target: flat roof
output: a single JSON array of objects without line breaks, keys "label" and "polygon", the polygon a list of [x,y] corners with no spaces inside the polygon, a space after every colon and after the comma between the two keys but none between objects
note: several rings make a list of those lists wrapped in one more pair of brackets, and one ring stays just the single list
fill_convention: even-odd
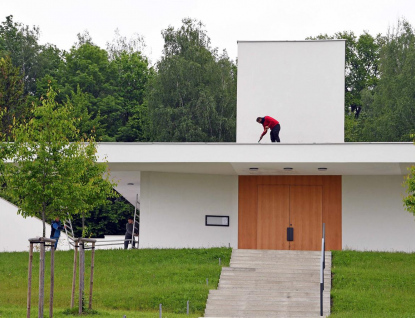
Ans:
[{"label": "flat roof", "polygon": [[[222,143],[98,143],[98,156],[103,161],[108,161],[111,177],[118,181],[116,189],[134,205],[136,197],[140,192],[141,172],[182,173],[201,174],[229,176],[248,175],[387,175],[403,176],[408,173],[408,168],[415,163],[415,146],[411,143],[380,143],[296,144],[272,143],[256,144]],[[292,168],[289,172],[283,168]],[[258,168],[255,172],[251,168]],[[320,168],[327,168],[322,172]]]},{"label": "flat roof", "polygon": [[324,163],[415,163],[415,145],[411,143],[335,143],[301,144],[268,143],[260,144],[224,143],[98,143],[98,154],[102,159],[105,155],[110,163],[197,163],[220,163],[250,163],[254,162],[261,163],[295,162]]}]

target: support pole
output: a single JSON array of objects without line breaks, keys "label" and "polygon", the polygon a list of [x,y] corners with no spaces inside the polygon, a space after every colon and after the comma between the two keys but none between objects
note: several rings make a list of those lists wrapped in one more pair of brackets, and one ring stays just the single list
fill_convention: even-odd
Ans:
[{"label": "support pole", "polygon": [[75,297],[76,281],[77,267],[78,249],[78,239],[77,239],[75,240],[74,241],[75,245],[74,250],[74,255],[73,274],[72,285],[71,302],[71,310],[74,306]]},{"label": "support pole", "polygon": [[31,302],[31,293],[32,277],[32,273],[33,255],[33,244],[34,243],[30,242],[29,256],[28,275],[28,285],[27,304],[27,318],[30,318]]},{"label": "support pole", "polygon": [[93,286],[93,282],[94,266],[94,262],[95,246],[95,242],[92,243],[91,260],[91,268],[90,283],[90,287],[89,304],[89,309],[92,309],[92,302]]},{"label": "support pole", "polygon": [[79,313],[81,316],[83,308],[84,283],[84,278],[85,262],[84,264],[85,255],[84,242],[81,241],[80,245],[79,266]]},{"label": "support pole", "polygon": [[40,245],[40,251],[39,272],[39,296],[38,313],[38,317],[43,318],[44,304],[44,283],[45,263],[45,242],[41,240]]},{"label": "support pole", "polygon": [[54,261],[55,249],[53,243],[51,246],[51,269],[50,288],[50,292],[49,311],[49,318],[52,318],[53,316],[53,307],[54,289]]}]

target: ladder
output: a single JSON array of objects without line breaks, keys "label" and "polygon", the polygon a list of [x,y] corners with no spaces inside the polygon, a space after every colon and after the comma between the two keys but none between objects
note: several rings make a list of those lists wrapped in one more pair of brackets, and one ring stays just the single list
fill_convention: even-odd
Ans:
[{"label": "ladder", "polygon": [[[69,212],[68,215],[68,219],[64,220],[64,225],[65,233],[66,235],[69,248],[73,248],[74,246],[74,244],[72,243],[74,240],[75,235],[74,237],[73,227],[71,222]],[[69,235],[68,233],[69,231]]]},{"label": "ladder", "polygon": [[[74,248],[74,244],[73,244],[75,237],[72,224],[69,213],[68,212],[68,217],[65,221],[64,219],[65,231],[69,247],[73,249]],[[133,239],[129,240],[129,244],[132,244],[132,241],[136,239],[134,235],[136,229],[139,233],[140,222],[139,221],[140,219],[138,213],[137,215],[138,206],[140,203],[138,200],[138,194],[136,194],[136,200],[134,214],[133,225],[134,223],[133,229],[133,233],[132,238]],[[138,248],[139,240],[138,238],[136,242],[137,244],[135,248]],[[100,245],[95,245],[98,246]]]},{"label": "ladder", "polygon": [[[138,194],[136,194],[136,198],[134,214],[133,224],[132,239],[131,245],[134,240],[135,242],[135,236],[134,236],[136,228],[139,234],[139,225],[140,227],[139,217],[137,214],[137,206],[140,202],[138,200]],[[139,236],[136,243],[138,243],[137,244],[135,248],[138,249],[139,240]],[[136,218],[138,218],[138,220],[136,223]],[[132,246],[133,248],[133,245]]]}]

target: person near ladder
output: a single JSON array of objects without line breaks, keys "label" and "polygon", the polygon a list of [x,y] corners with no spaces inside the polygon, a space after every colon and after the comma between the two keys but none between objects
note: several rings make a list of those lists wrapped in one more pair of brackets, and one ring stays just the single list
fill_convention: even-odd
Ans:
[{"label": "person near ladder", "polygon": [[51,224],[51,233],[50,237],[51,239],[55,239],[56,241],[54,247],[56,251],[57,247],[60,235],[61,230],[63,230],[66,226],[65,224],[65,226],[61,224],[59,217],[56,217],[54,221]]},{"label": "person near ladder", "polygon": [[280,126],[279,122],[275,119],[269,116],[264,116],[266,117],[257,117],[256,121],[260,124],[262,124],[264,129],[262,133],[258,142],[260,142],[265,134],[267,133],[268,129],[270,129],[270,136],[271,142],[280,142],[279,134],[280,130]]},{"label": "person near ladder", "polygon": [[[133,238],[132,233],[134,232],[134,236],[137,236],[138,238],[139,233],[139,229],[138,222],[135,222],[135,226],[133,225],[134,221],[132,217],[130,217],[128,218],[128,222],[126,225],[126,229],[124,245],[124,249],[127,249],[130,242],[131,240],[133,249],[135,246],[135,241]],[[133,230],[134,227],[134,231]]]}]

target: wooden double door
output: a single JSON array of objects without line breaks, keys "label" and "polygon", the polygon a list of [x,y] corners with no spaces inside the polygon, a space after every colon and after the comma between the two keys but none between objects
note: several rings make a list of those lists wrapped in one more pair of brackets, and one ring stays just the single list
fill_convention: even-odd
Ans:
[{"label": "wooden double door", "polygon": [[[299,250],[317,250],[321,249],[322,218],[323,192],[322,186],[316,185],[311,186],[297,185],[257,185],[258,197],[256,241],[258,249]],[[293,228],[293,240],[289,241],[287,237],[287,228]]]},{"label": "wooden double door", "polygon": [[[268,249],[321,250],[322,223],[326,223],[326,250],[342,250],[342,199],[341,176],[239,176],[238,205],[238,249]],[[294,241],[287,241],[287,229],[291,224],[294,231]]]}]

